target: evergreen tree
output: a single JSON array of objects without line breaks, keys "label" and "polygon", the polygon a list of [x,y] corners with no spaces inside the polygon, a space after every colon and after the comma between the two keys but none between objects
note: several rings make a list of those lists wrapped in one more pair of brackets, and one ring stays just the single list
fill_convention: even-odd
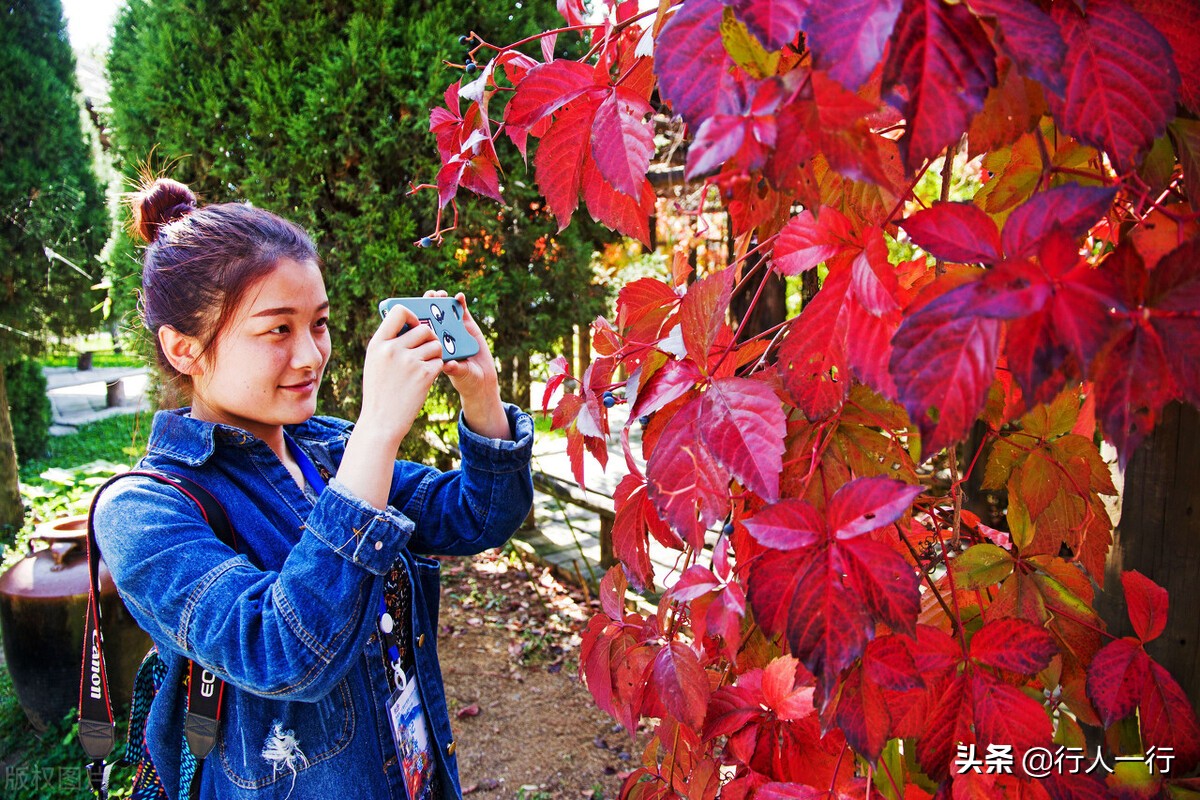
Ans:
[{"label": "evergreen tree", "polygon": [[[118,20],[108,64],[112,86],[113,135],[120,168],[130,177],[148,160],[191,186],[204,202],[247,200],[296,221],[314,236],[323,260],[331,301],[334,350],[323,388],[323,412],[353,416],[358,408],[364,347],[378,323],[377,302],[384,297],[417,294],[427,288],[463,289],[483,326],[497,337],[493,352],[507,366],[524,353],[554,350],[572,324],[594,318],[605,298],[593,289],[590,261],[598,228],[555,233],[557,225],[530,192],[506,208],[464,197],[458,232],[439,247],[413,246],[432,229],[437,200],[430,192],[408,196],[411,184],[433,180],[440,163],[428,119],[454,69],[442,62],[464,63],[466,49],[458,38],[472,30],[489,39],[513,41],[553,21],[554,6],[517,14],[518,3],[418,2],[259,0],[252,2],[133,0]],[[117,248],[114,270],[126,309],[137,277],[132,248]],[[515,152],[505,182],[532,182]]]},{"label": "evergreen tree", "polygon": [[[96,257],[108,237],[109,225],[103,189],[93,173],[91,149],[83,131],[73,55],[67,40],[60,0],[10,0],[0,30],[0,366],[39,351],[48,335],[70,334],[93,326],[99,319],[91,310],[103,298],[90,289],[100,278]],[[9,408],[0,368],[0,527],[19,526],[22,517]]]}]

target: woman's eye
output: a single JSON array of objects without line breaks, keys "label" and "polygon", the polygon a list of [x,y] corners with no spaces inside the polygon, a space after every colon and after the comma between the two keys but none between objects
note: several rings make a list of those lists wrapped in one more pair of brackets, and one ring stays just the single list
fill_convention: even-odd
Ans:
[{"label": "woman's eye", "polygon": [[328,326],[329,318],[327,317],[322,317],[315,322],[315,327],[319,329],[324,329]]},{"label": "woman's eye", "polygon": [[286,324],[277,326],[269,331],[270,333],[281,334],[285,334],[289,332],[288,326]]}]

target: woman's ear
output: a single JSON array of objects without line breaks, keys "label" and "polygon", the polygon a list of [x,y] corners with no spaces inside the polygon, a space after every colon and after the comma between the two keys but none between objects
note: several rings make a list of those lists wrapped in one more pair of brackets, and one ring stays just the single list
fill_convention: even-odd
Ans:
[{"label": "woman's ear", "polygon": [[171,326],[163,325],[158,329],[158,337],[160,345],[166,357],[171,364],[179,373],[193,377],[201,373],[201,360],[202,348],[196,338],[179,332]]}]

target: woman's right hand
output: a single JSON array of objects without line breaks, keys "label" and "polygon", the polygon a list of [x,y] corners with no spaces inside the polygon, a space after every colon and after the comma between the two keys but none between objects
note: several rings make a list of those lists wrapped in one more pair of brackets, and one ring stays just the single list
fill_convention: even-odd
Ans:
[{"label": "woman's right hand", "polygon": [[[413,311],[398,304],[390,310],[368,344],[363,371],[363,402],[358,425],[368,427],[389,443],[393,442],[392,457],[423,407],[433,382],[442,371],[442,347],[431,327],[420,323]],[[401,334],[406,324],[410,328]]]},{"label": "woman's right hand", "polygon": [[[364,367],[362,408],[338,469],[337,478],[347,489],[377,509],[387,507],[397,451],[423,406],[433,382],[442,370],[441,345],[431,328],[421,323],[411,310],[397,305],[389,312],[368,344]],[[406,324],[411,328],[400,334]]]}]

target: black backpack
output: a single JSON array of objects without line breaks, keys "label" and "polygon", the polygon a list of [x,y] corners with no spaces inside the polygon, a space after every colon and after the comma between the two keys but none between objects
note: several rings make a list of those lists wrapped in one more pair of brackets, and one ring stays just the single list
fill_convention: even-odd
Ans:
[{"label": "black backpack", "polygon": [[[210,493],[191,479],[162,471],[144,469],[123,473],[113,477],[98,489],[92,501],[87,528],[87,551],[90,575],[89,598],[84,641],[79,706],[79,739],[89,761],[87,768],[93,791],[100,800],[107,800],[110,766],[106,759],[113,749],[115,728],[105,666],[99,604],[99,554],[94,532],[93,518],[96,505],[102,493],[117,480],[132,475],[146,476],[176,488],[196,504],[219,539],[236,551],[236,541],[226,512]],[[186,745],[181,771],[182,789],[192,798],[198,797],[202,762],[215,746],[224,682],[193,660],[188,666],[187,710],[184,734]],[[120,762],[128,765],[139,764],[132,797],[136,800],[167,797],[145,745],[145,720],[149,705],[165,674],[165,664],[153,648],[146,656],[138,670],[131,709],[127,747]]]}]

